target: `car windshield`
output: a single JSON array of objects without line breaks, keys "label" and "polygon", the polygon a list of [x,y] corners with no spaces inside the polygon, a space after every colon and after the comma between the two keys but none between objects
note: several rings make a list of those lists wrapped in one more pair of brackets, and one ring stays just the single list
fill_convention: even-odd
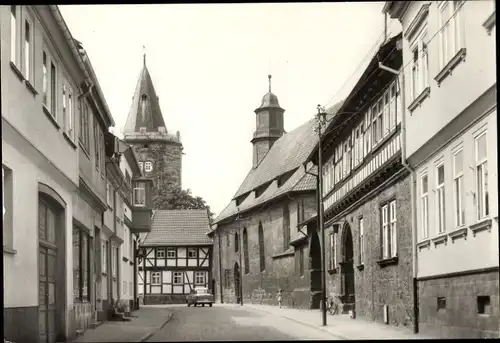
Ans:
[{"label": "car windshield", "polygon": [[206,294],[208,293],[208,289],[206,288],[197,288],[196,291],[197,294]]}]

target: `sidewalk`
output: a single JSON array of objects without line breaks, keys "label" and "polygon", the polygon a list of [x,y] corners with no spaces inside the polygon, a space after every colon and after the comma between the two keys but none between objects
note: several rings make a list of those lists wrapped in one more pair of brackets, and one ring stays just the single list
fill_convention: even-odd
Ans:
[{"label": "sidewalk", "polygon": [[327,312],[327,326],[322,326],[322,316],[320,310],[308,310],[284,308],[280,308],[277,306],[250,304],[245,304],[242,306],[234,304],[218,304],[218,306],[227,306],[257,310],[284,317],[296,322],[325,331],[339,338],[347,340],[382,339],[428,339],[433,337],[426,336],[419,334],[414,334],[411,327],[406,328],[387,325],[367,320],[359,317],[355,319],[351,319],[348,315],[329,315]]},{"label": "sidewalk", "polygon": [[139,310],[131,312],[133,317],[131,321],[109,321],[102,324],[94,329],[87,329],[83,335],[72,341],[72,343],[81,342],[142,342],[149,338],[152,334],[164,326],[172,318],[172,312],[165,308],[157,308],[141,307]]}]

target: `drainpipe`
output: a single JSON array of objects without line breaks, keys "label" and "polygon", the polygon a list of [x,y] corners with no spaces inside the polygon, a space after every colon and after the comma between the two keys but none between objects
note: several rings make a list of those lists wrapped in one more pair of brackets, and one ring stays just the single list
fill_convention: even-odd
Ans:
[{"label": "drainpipe", "polygon": [[404,168],[410,172],[410,187],[411,209],[412,246],[413,261],[412,269],[413,273],[412,281],[413,303],[413,329],[414,333],[418,333],[419,329],[418,324],[419,319],[418,304],[418,285],[417,280],[418,270],[417,249],[416,244],[417,244],[416,191],[416,181],[415,172],[407,162],[406,149],[406,106],[405,87],[404,66],[398,71],[388,67],[379,62],[379,68],[394,74],[396,75],[396,79],[401,96],[402,109],[401,118],[401,161]]},{"label": "drainpipe", "polygon": [[218,252],[219,258],[219,272],[220,296],[221,302],[222,304],[224,303],[223,298],[223,294],[222,275],[222,269],[221,250],[221,242],[220,233],[221,232],[217,233],[218,241],[218,246],[219,254]]}]

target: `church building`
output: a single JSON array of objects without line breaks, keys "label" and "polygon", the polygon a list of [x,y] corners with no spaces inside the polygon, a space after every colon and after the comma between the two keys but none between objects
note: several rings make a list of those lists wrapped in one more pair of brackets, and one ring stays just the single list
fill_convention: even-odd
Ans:
[{"label": "church building", "polygon": [[153,197],[160,189],[169,184],[177,188],[181,188],[182,161],[182,152],[183,148],[179,130],[175,133],[170,133],[167,129],[163,117],[159,103],[159,98],[156,93],[151,77],[146,65],[146,56],[144,55],[143,65],[132,100],[132,103],[124,129],[124,141],[134,147],[139,159],[139,164],[143,170],[144,176],[153,179],[155,186],[153,192]]},{"label": "church building", "polygon": [[[269,76],[269,92],[264,95],[260,107],[255,110],[256,118],[256,128],[251,141],[253,145],[253,159],[251,168],[243,182],[230,202],[215,220],[209,235],[214,241],[213,264],[216,300],[225,303],[233,303],[240,302],[277,305],[276,294],[281,288],[283,293],[283,302],[284,306],[307,308],[318,308],[321,288],[320,277],[320,252],[317,230],[300,231],[298,224],[315,215],[317,207],[316,184],[316,173],[309,165],[307,174],[305,162],[318,140],[314,130],[315,123],[312,119],[287,134],[284,129],[284,110],[279,104],[277,96],[271,92],[271,76]],[[332,115],[339,106],[335,105],[327,111]]]}]

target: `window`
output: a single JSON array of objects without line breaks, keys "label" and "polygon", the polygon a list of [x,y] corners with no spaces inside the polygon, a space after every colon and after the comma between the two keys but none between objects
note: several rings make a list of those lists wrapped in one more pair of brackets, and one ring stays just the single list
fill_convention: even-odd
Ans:
[{"label": "window", "polygon": [[237,232],[235,233],[235,237],[234,241],[235,239],[234,247],[236,254],[239,250],[239,236]]},{"label": "window", "polygon": [[249,272],[249,258],[248,243],[248,239],[247,230],[248,229],[244,228],[243,233],[243,246],[244,258],[244,262],[245,274],[248,274]]},{"label": "window", "polygon": [[44,50],[43,53],[43,59],[42,68],[43,80],[42,79],[43,104],[44,106],[48,107],[48,59],[47,54]]},{"label": "window", "polygon": [[99,130],[100,140],[100,156],[101,170],[101,174],[102,178],[104,178],[105,170],[105,145],[104,134],[103,130]]},{"label": "window", "polygon": [[372,125],[371,114],[370,109],[368,109],[365,115],[365,121],[364,130],[365,128],[364,137],[364,147],[365,155],[369,153],[371,150],[371,141],[372,143],[371,136],[371,123]]},{"label": "window", "polygon": [[176,258],[176,249],[174,248],[167,248],[167,258]]},{"label": "window", "polygon": [[11,10],[10,23],[11,23],[10,27],[11,33],[11,61],[16,65],[17,49],[17,7],[13,5],[10,6]]},{"label": "window", "polygon": [[156,257],[157,259],[161,259],[165,258],[165,249],[163,248],[157,248],[156,251]]},{"label": "window", "polygon": [[229,247],[230,245],[230,234],[228,233],[226,237],[226,247]]},{"label": "window", "polygon": [[445,182],[444,165],[442,164],[437,167],[437,179],[436,192],[437,198],[436,196],[437,216],[437,222],[438,234],[441,234],[445,232],[445,187],[444,180]]},{"label": "window", "polygon": [[421,190],[420,204],[421,210],[421,230],[422,238],[428,238],[429,221],[428,200],[428,176],[429,175],[425,174],[421,176],[420,188]]},{"label": "window", "polygon": [[117,266],[118,252],[118,248],[114,247],[112,247],[112,275],[115,279],[117,275]]},{"label": "window", "polygon": [[179,285],[183,284],[183,273],[181,272],[173,272],[173,284],[175,285]]},{"label": "window", "polygon": [[488,172],[487,149],[487,138],[486,131],[478,136],[475,140],[475,153],[476,167],[475,171],[476,185],[476,193],[477,215],[477,220],[487,217],[489,214],[489,204],[488,181]]},{"label": "window", "polygon": [[389,124],[390,126],[389,119],[390,113],[389,109],[390,101],[390,88],[386,88],[388,89],[384,92],[382,99],[383,99],[383,112],[382,117],[383,127],[382,132],[382,136],[386,136],[389,132],[390,131]]},{"label": "window", "polygon": [[259,254],[260,270],[261,272],[265,270],[265,254],[264,239],[263,228],[261,222],[259,222],[258,231]]},{"label": "window", "polygon": [[428,66],[428,61],[427,42],[428,44],[427,26],[425,25],[419,32],[411,44],[412,59],[411,64],[411,88],[410,101],[414,100],[423,92],[425,88],[429,86],[428,75],[429,71]]},{"label": "window", "polygon": [[107,198],[107,202],[108,206],[113,207],[113,188],[111,184],[112,183],[107,182],[106,187]]},{"label": "window", "polygon": [[396,214],[396,201],[394,200],[382,206],[382,248],[383,258],[386,259],[397,256],[397,237]]},{"label": "window", "polygon": [[363,265],[364,263],[365,248],[364,239],[364,220],[365,219],[361,218],[359,220],[359,261],[360,265]]},{"label": "window", "polygon": [[197,248],[188,248],[188,258],[197,258]]},{"label": "window", "polygon": [[283,236],[283,249],[285,252],[288,248],[290,241],[290,216],[289,209],[288,205],[285,205],[283,211],[283,220],[282,224]]},{"label": "window", "polygon": [[397,107],[396,109],[397,98],[398,94],[397,93],[396,82],[395,82],[391,84],[390,89],[390,94],[389,115],[389,129],[390,131],[394,130],[397,124]]},{"label": "window", "polygon": [[101,251],[102,269],[102,273],[106,274],[107,272],[107,254],[108,242],[104,241],[102,241],[101,247],[102,245]]},{"label": "window", "polygon": [[100,137],[99,132],[100,130],[97,118],[94,118],[93,122],[94,124],[94,140],[95,160],[95,166],[96,170],[99,170],[100,164]]},{"label": "window", "polygon": [[90,146],[89,125],[89,109],[87,104],[83,103],[81,114],[80,133],[80,139],[85,150],[88,152],[90,151]]},{"label": "window", "polygon": [[[160,285],[161,283],[161,273],[159,272],[152,272],[151,275],[151,284],[156,285]],[[174,273],[175,275],[175,272]]]},{"label": "window", "polygon": [[442,310],[446,309],[446,298],[444,297],[437,297],[437,310]]},{"label": "window", "polygon": [[299,250],[299,275],[302,276],[304,275],[304,249],[302,246]]},{"label": "window", "polygon": [[90,248],[90,239],[88,234],[82,230],[78,229],[77,227],[73,227],[73,288],[74,298],[76,301],[87,302],[90,300]]},{"label": "window", "polygon": [[464,193],[463,184],[463,151],[461,148],[459,151],[455,152],[453,156],[454,172],[453,194],[454,202],[454,207],[455,211],[454,215],[455,219],[455,226],[458,227],[463,226],[465,223]]},{"label": "window", "polygon": [[463,1],[442,1],[439,6],[439,26],[442,30],[439,32],[440,58],[440,67],[443,68],[455,55],[463,46],[464,30],[462,23],[462,9]]},{"label": "window", "polygon": [[140,207],[144,207],[145,205],[145,191],[143,183],[137,183],[135,188],[134,189],[134,205]]},{"label": "window", "polygon": [[[304,199],[297,201],[297,222],[298,224],[302,223],[305,220],[304,217],[305,208],[304,203]],[[299,229],[298,225],[297,228],[298,229]]]},{"label": "window", "polygon": [[195,285],[205,285],[205,272],[201,271],[202,272],[199,271],[195,272]]},{"label": "window", "polygon": [[139,167],[141,171],[141,173],[144,169],[144,163],[143,162],[139,162]]},{"label": "window", "polygon": [[13,248],[13,187],[12,170],[3,165],[2,166],[2,193],[3,215],[3,246],[9,248]]},{"label": "window", "polygon": [[478,314],[491,314],[490,297],[491,296],[477,296],[477,310]]},{"label": "window", "polygon": [[57,113],[56,92],[56,69],[55,64],[51,62],[50,83],[50,107],[51,113],[55,119],[56,117],[57,119]]},{"label": "window", "polygon": [[32,47],[32,31],[30,22],[27,20],[25,21],[24,40],[24,75],[26,79],[28,82],[32,82],[32,56],[33,52]]},{"label": "window", "polygon": [[335,242],[336,234],[333,232],[329,235],[330,240],[329,245],[330,243],[330,268],[328,269],[332,270],[336,268],[336,259]]},{"label": "window", "polygon": [[145,167],[144,167],[146,172],[151,172],[153,170],[153,166],[152,162],[148,161],[149,162],[145,162]]}]

